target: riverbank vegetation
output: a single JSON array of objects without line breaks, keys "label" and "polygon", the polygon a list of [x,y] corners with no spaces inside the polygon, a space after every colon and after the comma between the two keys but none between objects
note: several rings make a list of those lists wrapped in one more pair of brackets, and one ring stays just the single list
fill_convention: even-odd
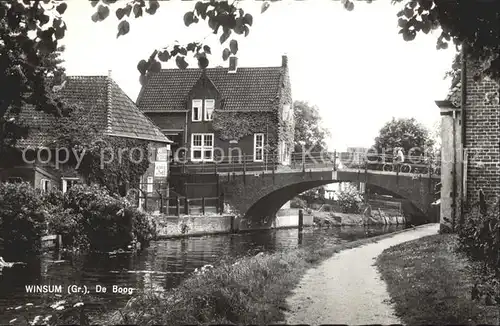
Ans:
[{"label": "riverbank vegetation", "polygon": [[254,256],[241,258],[237,260],[229,259],[223,261],[212,268],[205,269],[188,277],[179,287],[162,293],[155,293],[147,291],[133,297],[123,309],[96,321],[100,324],[135,324],[146,325],[157,324],[174,325],[197,324],[269,324],[284,321],[287,309],[286,299],[297,285],[307,270],[325,259],[342,250],[373,242],[392,235],[392,233],[371,238],[359,240],[333,246],[327,245],[321,241],[310,247],[270,253],[261,253]]},{"label": "riverbank vegetation", "polygon": [[3,240],[3,253],[6,259],[17,259],[30,254],[37,254],[42,250],[41,237],[47,234],[62,234],[63,247],[70,249],[96,251],[111,251],[119,249],[123,249],[136,242],[146,244],[156,235],[154,222],[144,213],[138,211],[128,203],[126,199],[111,195],[107,189],[96,185],[92,186],[77,185],[68,190],[65,194],[57,190],[46,193],[42,193],[27,183],[13,184],[0,184],[0,236]]},{"label": "riverbank vegetation", "polygon": [[461,241],[457,235],[447,234],[439,234],[407,242],[387,249],[377,260],[377,266],[387,284],[397,314],[402,320],[404,324],[414,325],[435,324],[449,325],[482,324],[497,324],[496,309],[493,302],[485,296],[481,296],[480,300],[474,300],[478,294],[473,290],[481,263],[473,262],[464,254],[459,252]]}]

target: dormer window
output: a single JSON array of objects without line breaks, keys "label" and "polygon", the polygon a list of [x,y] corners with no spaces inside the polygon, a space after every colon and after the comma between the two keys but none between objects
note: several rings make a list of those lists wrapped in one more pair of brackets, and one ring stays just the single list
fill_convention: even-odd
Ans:
[{"label": "dormer window", "polygon": [[194,99],[192,102],[192,121],[201,121],[202,119],[202,117],[203,101],[199,99]]},{"label": "dormer window", "polygon": [[204,114],[205,112],[204,119],[206,121],[212,121],[213,119],[213,113],[215,105],[215,100],[213,99],[208,99],[206,100],[205,101],[205,107]]}]

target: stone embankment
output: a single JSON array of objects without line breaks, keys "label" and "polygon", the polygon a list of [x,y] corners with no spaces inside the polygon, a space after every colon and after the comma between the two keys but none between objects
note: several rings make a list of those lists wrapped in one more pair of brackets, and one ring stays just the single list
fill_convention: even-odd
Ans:
[{"label": "stone embankment", "polygon": [[401,214],[396,215],[387,213],[379,209],[375,211],[365,211],[364,214],[355,214],[331,212],[312,212],[315,225],[322,226],[346,226],[369,225],[402,225],[406,223],[405,217]]}]

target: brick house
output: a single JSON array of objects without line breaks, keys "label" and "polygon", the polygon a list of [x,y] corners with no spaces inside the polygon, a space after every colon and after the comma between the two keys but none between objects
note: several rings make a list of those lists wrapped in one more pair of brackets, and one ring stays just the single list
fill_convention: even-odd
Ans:
[{"label": "brick house", "polygon": [[[500,195],[500,123],[499,84],[488,78],[478,81],[474,81],[474,75],[479,67],[468,61],[466,71],[465,93],[463,95],[461,81],[455,85],[445,100],[436,102],[441,111],[442,131],[441,129],[442,145],[441,190],[440,211],[442,227],[453,226],[446,222],[445,217],[455,225],[463,215],[461,210],[463,197],[465,208],[478,202],[480,191],[484,194],[487,202],[494,202]],[[461,108],[462,94],[465,98],[465,107]]]},{"label": "brick house", "polygon": [[163,69],[159,72],[150,74],[145,85],[141,89],[136,103],[140,110],[147,116],[173,141],[172,148],[173,159],[184,158],[188,163],[213,162],[223,162],[242,154],[248,162],[263,162],[270,153],[274,154],[278,164],[289,164],[293,146],[293,118],[292,99],[287,57],[283,55],[281,67],[237,67],[237,57],[229,57],[229,68],[185,69]]},{"label": "brick house", "polygon": [[[97,130],[99,135],[144,140],[153,148],[156,154],[168,150],[171,142],[149,119],[140,112],[133,101],[127,96],[110,76],[68,76],[63,83],[62,88],[55,90],[66,103],[78,104],[83,107]],[[64,192],[75,183],[86,182],[77,170],[66,164],[55,165],[54,161],[50,159],[49,155],[53,158],[56,150],[50,145],[51,141],[48,131],[55,118],[43,112],[37,111],[32,107],[25,107],[20,115],[21,120],[30,127],[28,137],[18,141],[17,146],[20,152],[24,151],[28,160],[18,160],[16,165],[0,169],[0,182],[11,181],[30,181],[34,187],[44,190],[55,188],[60,189]],[[155,154],[156,159],[151,161],[147,171],[139,181],[144,184],[144,192],[153,193],[153,185],[162,182],[166,184],[168,169],[168,162],[165,154],[162,158]]]}]

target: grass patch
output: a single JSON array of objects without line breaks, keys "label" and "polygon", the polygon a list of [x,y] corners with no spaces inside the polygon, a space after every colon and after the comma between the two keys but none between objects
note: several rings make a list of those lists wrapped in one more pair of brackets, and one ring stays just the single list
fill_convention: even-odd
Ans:
[{"label": "grass patch", "polygon": [[429,236],[408,242],[386,249],[378,258],[376,264],[388,286],[388,291],[395,305],[396,314],[401,318],[404,324],[415,325],[432,324],[436,325],[451,324],[494,324],[498,323],[496,307],[487,307],[477,302],[471,300],[474,265],[464,256],[456,252],[457,240],[456,235],[447,234]]},{"label": "grass patch", "polygon": [[321,242],[312,247],[246,257],[236,260],[225,260],[203,273],[190,275],[179,287],[163,293],[144,292],[133,297],[124,308],[96,321],[100,324],[133,324],[146,325],[159,324],[168,325],[205,324],[251,324],[264,325],[283,321],[287,310],[286,299],[297,285],[307,270],[341,250],[355,247],[392,236],[393,233],[354,241],[334,246],[325,246]]}]

